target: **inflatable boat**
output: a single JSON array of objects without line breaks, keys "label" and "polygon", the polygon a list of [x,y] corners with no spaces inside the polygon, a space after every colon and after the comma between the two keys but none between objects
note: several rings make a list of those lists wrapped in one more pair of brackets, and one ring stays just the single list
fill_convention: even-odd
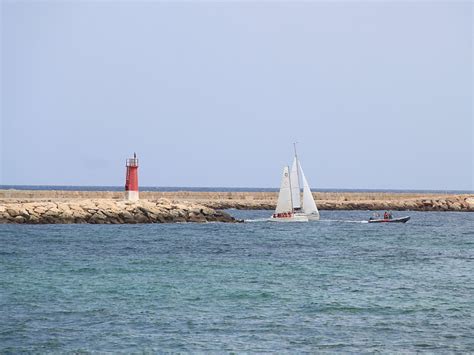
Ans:
[{"label": "inflatable boat", "polygon": [[370,219],[369,218],[368,223],[406,223],[411,218],[408,216],[405,217],[388,219]]}]

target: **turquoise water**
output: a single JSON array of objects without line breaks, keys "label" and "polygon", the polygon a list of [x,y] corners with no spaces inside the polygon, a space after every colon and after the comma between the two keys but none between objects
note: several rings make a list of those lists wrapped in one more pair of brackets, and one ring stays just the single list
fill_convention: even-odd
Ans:
[{"label": "turquoise water", "polygon": [[[369,217],[367,212],[349,211],[322,212],[323,218],[333,221],[295,224],[256,222],[240,224],[96,225],[0,225],[0,352],[131,351],[267,351],[292,352],[297,351],[360,352],[383,351],[474,352],[474,213],[409,212],[413,219],[407,224],[377,225],[352,222]],[[230,211],[239,217],[253,220],[268,216],[269,211]]]}]

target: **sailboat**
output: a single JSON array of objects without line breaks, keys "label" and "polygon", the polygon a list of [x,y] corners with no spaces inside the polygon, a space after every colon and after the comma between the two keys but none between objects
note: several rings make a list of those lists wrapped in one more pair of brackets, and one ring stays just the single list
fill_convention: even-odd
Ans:
[{"label": "sailboat", "polygon": [[276,210],[269,220],[279,222],[308,222],[308,218],[304,215],[300,213],[295,213],[294,204],[292,196],[292,189],[290,175],[288,166],[284,166],[283,172],[278,199]]},{"label": "sailboat", "polygon": [[[293,162],[290,176],[292,188],[292,196],[293,206],[295,213],[304,215],[310,220],[320,220],[320,215],[318,210],[308,182],[306,178],[300,163],[298,157],[296,149],[296,143],[294,143],[294,150],[295,154]],[[303,187],[303,201],[301,202],[300,196],[301,192],[300,183],[300,179]]]},{"label": "sailboat", "polygon": [[[270,219],[272,221],[281,221],[287,222],[296,221],[303,222],[319,220],[320,216],[308,183],[300,164],[296,151],[296,144],[294,144],[295,151],[295,155],[292,166],[291,173],[288,166],[284,167],[277,205],[275,212]],[[303,186],[303,199],[301,202],[301,197],[300,178]]]}]

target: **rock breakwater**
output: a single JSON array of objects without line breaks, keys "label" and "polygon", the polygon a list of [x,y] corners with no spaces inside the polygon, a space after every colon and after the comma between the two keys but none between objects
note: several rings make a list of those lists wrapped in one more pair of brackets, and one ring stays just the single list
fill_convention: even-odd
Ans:
[{"label": "rock breakwater", "polygon": [[[406,210],[419,211],[441,211],[474,212],[474,197],[459,196],[453,195],[448,197],[444,196],[434,196],[414,198],[398,199],[350,199],[350,196],[341,199],[329,200],[316,200],[317,205],[319,210],[395,210],[402,211]],[[276,199],[262,200],[227,200],[199,199],[198,202],[214,209],[226,209],[230,208],[241,209],[262,209],[273,210],[276,205]]]},{"label": "rock breakwater", "polygon": [[[386,192],[314,192],[313,195],[320,210],[398,210],[474,212],[474,194],[406,193]],[[186,205],[190,203],[199,204],[215,209],[225,209],[229,208],[242,209],[264,209],[271,210],[275,208],[278,196],[277,192],[260,191],[218,192],[190,191],[141,191],[140,195],[144,200],[157,201],[161,199],[168,199],[177,204],[182,204]],[[119,203],[123,198],[123,192],[115,191],[75,191],[53,190],[15,190],[0,190],[0,205],[11,202],[24,203],[36,201],[51,202],[58,203],[62,201],[96,200],[101,199]]]},{"label": "rock breakwater", "polygon": [[121,224],[154,223],[193,222],[201,223],[208,222],[236,222],[236,220],[225,212],[217,211],[206,206],[195,203],[175,203],[166,199],[161,199],[155,201],[141,200],[137,202],[106,200],[45,201],[15,202],[8,202],[0,204],[0,223],[52,224],[90,223],[95,224]]}]

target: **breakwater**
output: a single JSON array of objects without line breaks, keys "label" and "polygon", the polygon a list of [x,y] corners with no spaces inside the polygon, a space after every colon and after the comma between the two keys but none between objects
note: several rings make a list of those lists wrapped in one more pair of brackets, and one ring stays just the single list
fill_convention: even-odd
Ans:
[{"label": "breakwater", "polygon": [[[474,194],[448,194],[414,193],[370,192],[317,192],[312,193],[320,210],[405,210],[428,211],[455,211],[474,212]],[[163,198],[184,204],[195,203],[214,209],[225,209],[229,208],[244,209],[266,209],[271,210],[275,208],[278,192],[214,192],[180,191],[173,192],[141,191],[140,198],[155,201]],[[23,202],[34,201],[57,201],[83,199],[106,199],[120,201],[123,197],[123,193],[115,191],[74,191],[52,190],[0,190],[0,205],[9,201]]]},{"label": "breakwater", "polygon": [[62,200],[50,201],[8,201],[0,204],[0,223],[54,224],[84,223],[99,224],[129,224],[142,223],[207,222],[237,222],[234,218],[226,213],[195,203],[175,203],[169,200],[161,199],[155,201],[141,200],[137,202],[133,202],[105,199],[80,199],[67,201]]}]

